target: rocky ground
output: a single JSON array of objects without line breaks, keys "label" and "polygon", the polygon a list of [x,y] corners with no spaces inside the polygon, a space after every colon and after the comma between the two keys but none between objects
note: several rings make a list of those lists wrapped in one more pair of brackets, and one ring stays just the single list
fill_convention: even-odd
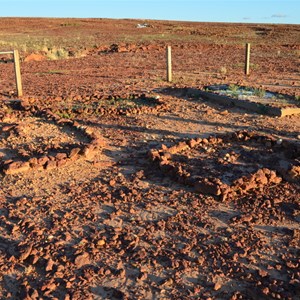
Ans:
[{"label": "rocky ground", "polygon": [[[300,26],[249,25],[180,23],[159,21],[150,23],[151,28],[136,28],[136,20],[113,21],[109,20],[47,20],[1,19],[0,30],[9,30],[12,37],[29,36],[38,42],[40,33],[37,24],[44,25],[44,36],[60,41],[68,55],[68,59],[46,60],[47,53],[42,49],[33,56],[28,51],[21,51],[24,96],[20,98],[15,95],[13,65],[3,58],[0,64],[0,171],[0,229],[0,299],[300,299],[300,214],[300,171],[299,114],[281,118],[262,115],[234,107],[225,107],[185,93],[189,87],[200,89],[209,84],[227,83],[263,88],[299,97],[299,42],[296,38]],[[172,84],[165,81],[165,47],[168,43],[172,45],[174,71]],[[250,76],[243,75],[244,41],[253,43],[253,63]],[[71,57],[80,50],[82,57]],[[83,48],[75,37],[80,35]],[[89,47],[89,38],[95,45]]]}]

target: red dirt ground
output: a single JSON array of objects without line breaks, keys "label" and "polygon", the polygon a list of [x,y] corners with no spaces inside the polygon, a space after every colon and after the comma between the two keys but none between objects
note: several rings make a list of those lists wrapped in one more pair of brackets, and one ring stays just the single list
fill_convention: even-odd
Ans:
[{"label": "red dirt ground", "polygon": [[[13,67],[9,56],[0,56],[0,266],[0,299],[300,299],[300,204],[300,123],[299,115],[277,118],[256,114],[242,109],[214,104],[188,94],[187,88],[201,89],[208,84],[237,84],[300,96],[299,53],[299,25],[226,24],[132,20],[78,19],[25,19],[1,18],[0,23],[0,51],[20,49],[24,97],[16,97]],[[228,198],[206,185],[215,183],[231,170],[238,187]],[[165,47],[172,45],[173,83],[166,82]],[[244,76],[243,65],[246,41],[251,43],[251,74]],[[220,135],[225,139],[217,143],[210,136]],[[148,23],[148,28],[137,28],[137,23]],[[200,146],[190,147],[191,139],[198,141]],[[48,60],[55,54],[62,59]],[[153,159],[153,153],[158,153],[158,159]]]}]

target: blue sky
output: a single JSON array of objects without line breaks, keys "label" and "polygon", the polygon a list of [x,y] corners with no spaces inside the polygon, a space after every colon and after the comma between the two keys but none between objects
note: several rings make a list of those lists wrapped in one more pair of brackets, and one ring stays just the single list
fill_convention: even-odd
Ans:
[{"label": "blue sky", "polygon": [[300,0],[0,0],[0,17],[72,17],[113,18],[125,18],[148,19],[173,20],[180,20],[206,22],[232,22],[255,23],[271,23],[300,24]]}]

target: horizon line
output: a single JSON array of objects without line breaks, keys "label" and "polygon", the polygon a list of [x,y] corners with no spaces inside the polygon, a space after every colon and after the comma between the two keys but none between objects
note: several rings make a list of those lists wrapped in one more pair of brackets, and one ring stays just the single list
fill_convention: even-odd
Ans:
[{"label": "horizon line", "polygon": [[177,22],[198,23],[207,23],[228,24],[241,24],[245,25],[250,24],[277,25],[300,25],[300,23],[287,23],[257,22],[252,21],[254,22],[249,21],[245,22],[241,21],[234,21],[230,22],[224,21],[203,21],[189,20],[167,19],[144,18],[126,18],[128,17],[123,18],[103,17],[75,17],[77,16],[68,17],[42,16],[0,16],[0,20],[1,18],[12,19],[22,19],[20,18],[29,19],[79,19],[108,20],[134,20],[155,21],[164,21]]}]

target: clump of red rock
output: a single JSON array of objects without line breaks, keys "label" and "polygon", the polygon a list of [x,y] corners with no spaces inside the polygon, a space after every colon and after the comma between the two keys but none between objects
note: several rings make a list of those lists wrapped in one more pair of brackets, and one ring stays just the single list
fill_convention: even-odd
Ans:
[{"label": "clump of red rock", "polygon": [[[62,97],[60,96],[53,98],[50,97],[43,100],[43,105],[52,111],[56,112],[58,114],[68,113],[68,114],[82,117],[85,115],[89,115],[93,114],[99,116],[104,116],[127,115],[125,116],[153,113],[157,113],[169,110],[169,104],[158,96],[144,94],[128,93],[122,93],[111,95],[106,95],[98,91],[91,92],[93,93],[82,95],[77,94],[75,95],[70,95]],[[126,107],[119,107],[116,105],[110,105],[107,101],[121,101],[124,100],[129,100],[135,105]],[[31,105],[31,110],[34,110],[34,106],[38,105],[36,99],[29,98],[25,100]],[[65,103],[71,100],[73,104],[71,108],[66,105],[63,108],[61,103]],[[135,103],[139,100],[144,101],[145,105],[139,105]]]},{"label": "clump of red rock", "polygon": [[173,155],[199,146],[201,147],[209,145],[215,147],[229,141],[233,142],[252,140],[258,141],[267,146],[276,146],[278,151],[284,152],[289,156],[300,157],[300,145],[287,141],[278,144],[274,138],[267,136],[256,135],[254,132],[240,132],[225,134],[217,136],[212,136],[203,139],[199,138],[182,141],[175,145],[170,147],[163,145],[161,149],[151,149],[148,154],[151,161],[156,162],[162,172],[179,182],[185,184],[194,188],[196,192],[217,196],[224,202],[229,197],[233,197],[237,195],[242,195],[253,189],[258,189],[266,185],[273,184],[278,184],[282,181],[282,177],[286,180],[294,182],[299,181],[300,177],[299,166],[292,165],[289,169],[280,169],[280,175],[277,174],[278,170],[272,170],[268,168],[260,168],[255,172],[239,178],[233,181],[230,185],[225,183],[220,179],[216,177],[204,177],[196,179],[180,165],[176,164],[172,159]]},{"label": "clump of red rock", "polygon": [[[76,121],[62,118],[51,111],[47,109],[40,109],[37,107],[33,107],[25,103],[21,103],[21,108],[24,109],[26,114],[33,114],[51,121],[60,126],[67,126],[79,131],[87,137],[89,141],[88,143],[82,143],[71,145],[62,149],[54,155],[45,154],[45,155],[38,157],[33,156],[24,160],[24,158],[17,160],[11,160],[0,161],[0,171],[7,175],[11,175],[26,172],[32,170],[42,170],[44,169],[49,170],[69,165],[82,158],[87,159],[91,159],[105,144],[103,138],[95,131],[89,127],[81,125]],[[7,131],[13,130],[17,132],[19,131],[18,125],[11,125],[1,129]]]}]

